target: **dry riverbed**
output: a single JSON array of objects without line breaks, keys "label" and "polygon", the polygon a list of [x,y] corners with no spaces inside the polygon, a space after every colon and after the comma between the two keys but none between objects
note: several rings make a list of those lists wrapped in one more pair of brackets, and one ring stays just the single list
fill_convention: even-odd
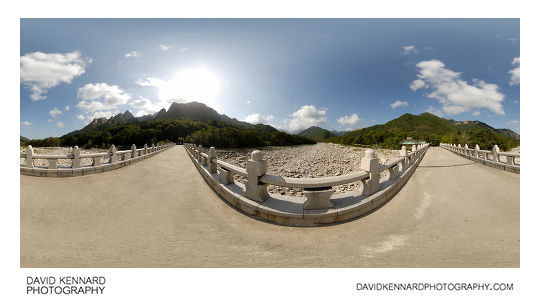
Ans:
[{"label": "dry riverbed", "polygon": [[[263,152],[263,156],[267,161],[267,173],[269,174],[297,178],[316,178],[342,175],[360,171],[360,163],[364,155],[366,148],[342,146],[334,144],[323,143],[319,143],[315,145],[306,145],[286,147],[272,147],[256,148]],[[250,155],[254,148],[244,148],[242,149],[217,149],[218,158],[225,161],[245,168]],[[399,150],[391,150],[382,149],[374,151],[381,165],[392,159],[399,157]],[[302,189],[298,188],[292,188],[280,187],[269,185],[269,192],[271,193],[294,196],[302,196]],[[362,188],[361,182],[355,182],[334,187],[333,190],[338,193]],[[235,179],[239,181],[245,180],[241,177],[235,174]],[[381,175],[386,176],[387,170]],[[203,152],[207,152],[206,148]]]}]

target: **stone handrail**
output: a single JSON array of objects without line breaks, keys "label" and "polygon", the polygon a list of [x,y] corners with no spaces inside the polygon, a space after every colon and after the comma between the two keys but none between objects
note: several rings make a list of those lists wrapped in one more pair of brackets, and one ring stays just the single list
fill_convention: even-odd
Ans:
[{"label": "stone handrail", "polygon": [[[31,145],[27,145],[26,153],[20,155],[20,158],[25,158],[25,164],[20,166],[20,173],[24,175],[58,177],[79,176],[102,172],[126,166],[130,164],[154,155],[175,145],[176,144],[161,144],[155,145],[153,144],[149,147],[145,144],[143,148],[137,149],[134,143],[130,150],[118,151],[113,144],[108,152],[97,153],[81,154],[81,150],[75,145],[71,154],[61,155],[41,155],[35,154]],[[44,159],[48,161],[48,167],[39,167],[34,165],[34,159]],[[67,159],[71,160],[71,165],[67,167],[62,166],[58,166],[58,159]],[[92,164],[83,166],[80,161],[84,158],[92,158]],[[103,163],[102,157],[108,157]]]},{"label": "stone handrail", "polygon": [[[430,144],[413,145],[412,151],[407,151],[404,145],[400,153],[400,157],[385,164],[379,164],[373,149],[368,149],[361,161],[361,167],[362,171],[344,175],[319,178],[292,178],[266,174],[267,168],[262,152],[257,150],[252,152],[245,169],[218,159],[215,147],[210,147],[208,153],[203,153],[203,147],[185,143],[184,146],[199,171],[210,185],[226,200],[240,209],[252,215],[257,215],[246,207],[251,200],[262,211],[271,209],[264,205],[268,202],[272,203],[277,195],[269,195],[267,185],[272,185],[293,188],[302,188],[304,196],[303,202],[300,197],[290,197],[289,205],[301,203],[304,212],[311,210],[336,210],[334,204],[331,199],[333,194],[332,187],[362,181],[362,190],[357,193],[360,201],[369,198],[378,199],[382,198],[381,191],[387,197],[386,192],[391,189],[395,194],[399,183],[403,183],[412,173],[427,150]],[[235,182],[233,178],[234,173],[247,178],[243,183]],[[293,222],[285,222],[285,224],[306,224],[297,217]],[[381,179],[381,172],[389,170],[389,178]],[[263,215],[265,219],[272,219],[267,215]],[[372,201],[371,206],[377,203]],[[282,205],[287,203],[282,201]]]},{"label": "stone handrail", "polygon": [[[459,144],[458,145],[452,144],[440,143],[440,146],[461,156],[479,163],[492,167],[515,173],[520,173],[520,165],[515,162],[515,158],[521,158],[519,153],[504,152],[500,152],[499,148],[496,144],[491,151],[487,150],[481,150],[477,144],[474,148],[469,148],[467,144],[463,147]],[[506,161],[501,161],[501,156],[506,156]]]}]

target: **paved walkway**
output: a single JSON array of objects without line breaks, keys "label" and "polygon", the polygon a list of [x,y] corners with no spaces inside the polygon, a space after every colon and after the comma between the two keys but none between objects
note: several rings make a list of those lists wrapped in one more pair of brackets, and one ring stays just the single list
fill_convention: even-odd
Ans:
[{"label": "paved walkway", "polygon": [[440,148],[431,148],[410,180],[392,200],[380,209],[360,219],[337,225],[311,228],[287,227],[261,222],[240,213],[221,200],[209,187],[198,173],[182,147],[178,146],[155,156],[124,168],[90,176],[67,178],[45,178],[21,176],[21,267],[520,267],[519,228],[520,206],[519,175],[480,165]]}]

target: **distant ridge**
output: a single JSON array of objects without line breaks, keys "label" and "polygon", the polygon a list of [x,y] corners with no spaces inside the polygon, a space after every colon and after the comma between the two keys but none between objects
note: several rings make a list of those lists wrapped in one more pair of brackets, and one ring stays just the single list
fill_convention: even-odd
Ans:
[{"label": "distant ridge", "polygon": [[330,131],[323,128],[321,128],[317,126],[312,126],[298,133],[298,135],[312,139],[320,142],[331,137],[337,136],[337,135]]},{"label": "distant ridge", "polygon": [[520,135],[508,129],[496,129],[480,121],[458,121],[451,119],[442,118],[427,112],[417,115],[405,114],[384,124],[377,125],[345,133],[340,137],[332,137],[326,140],[346,144],[377,145],[388,148],[399,148],[400,142],[407,137],[428,141],[437,146],[440,142],[453,143],[450,141],[457,141],[457,143],[473,145],[477,144],[484,149],[489,149],[495,144],[507,149],[519,145]]}]

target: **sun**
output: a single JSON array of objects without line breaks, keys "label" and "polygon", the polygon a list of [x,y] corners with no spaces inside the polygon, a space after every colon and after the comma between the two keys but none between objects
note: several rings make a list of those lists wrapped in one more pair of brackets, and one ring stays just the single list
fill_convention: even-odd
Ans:
[{"label": "sun", "polygon": [[181,98],[190,101],[196,101],[210,104],[215,103],[217,97],[220,89],[221,83],[219,78],[214,71],[206,67],[199,67],[195,68],[184,69],[177,72],[171,79],[160,84],[159,89],[160,98],[167,99],[172,99]]}]

